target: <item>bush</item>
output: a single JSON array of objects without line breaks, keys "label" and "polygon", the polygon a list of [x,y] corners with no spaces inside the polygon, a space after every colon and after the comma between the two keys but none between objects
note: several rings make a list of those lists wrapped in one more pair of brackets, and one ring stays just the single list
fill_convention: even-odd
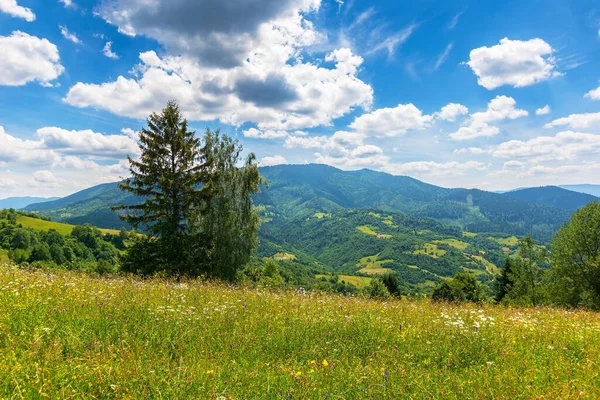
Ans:
[{"label": "bush", "polygon": [[466,301],[470,301],[478,303],[485,301],[487,294],[487,288],[479,282],[473,274],[465,272],[459,272],[451,279],[446,279],[435,288],[432,295],[432,299],[436,301],[447,301],[451,302]]},{"label": "bush", "polygon": [[379,279],[372,279],[369,285],[365,289],[366,292],[370,297],[382,299],[387,299],[390,297],[390,293],[387,288],[385,284]]},{"label": "bush", "polygon": [[402,294],[400,288],[399,282],[395,274],[390,272],[390,273],[385,274],[382,278],[382,282],[385,286],[390,294],[390,295],[395,296],[399,296]]}]

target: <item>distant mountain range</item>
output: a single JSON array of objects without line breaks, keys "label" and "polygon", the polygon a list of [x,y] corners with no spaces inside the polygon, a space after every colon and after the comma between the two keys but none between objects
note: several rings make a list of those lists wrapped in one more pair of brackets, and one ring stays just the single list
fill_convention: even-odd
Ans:
[{"label": "distant mountain range", "polygon": [[561,188],[572,191],[589,194],[598,197],[600,197],[600,185],[586,184],[582,184],[580,185],[560,185]]},{"label": "distant mountain range", "polygon": [[8,209],[12,208],[17,209],[21,209],[31,204],[39,204],[45,202],[53,201],[59,199],[59,197],[52,197],[48,198],[38,197],[9,197],[11,198],[0,199],[0,209]]},{"label": "distant mountain range", "polygon": [[[255,197],[255,203],[260,206],[263,219],[270,220],[288,221],[300,217],[312,216],[316,213],[328,213],[352,209],[371,209],[404,214],[415,217],[428,217],[467,231],[478,232],[501,232],[517,236],[530,234],[541,240],[547,240],[562,223],[569,218],[571,212],[597,198],[555,187],[544,187],[518,190],[502,194],[473,189],[448,189],[425,183],[407,176],[397,176],[365,169],[357,171],[343,171],[327,165],[309,164],[305,165],[283,165],[261,168],[261,174],[267,179],[268,187]],[[26,206],[26,210],[39,212],[54,219],[76,224],[88,222],[100,227],[117,229],[124,225],[108,206],[122,204],[136,204],[140,199],[120,191],[114,182],[90,188],[58,200]]]}]

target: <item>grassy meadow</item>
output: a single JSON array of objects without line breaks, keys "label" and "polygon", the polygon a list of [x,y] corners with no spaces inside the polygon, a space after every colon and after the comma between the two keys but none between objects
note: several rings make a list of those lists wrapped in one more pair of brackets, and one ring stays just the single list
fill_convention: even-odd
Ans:
[{"label": "grassy meadow", "polygon": [[16,269],[5,264],[0,270],[0,398],[52,398],[275,399],[320,399],[474,398],[485,399],[548,398],[600,398],[600,313],[542,308],[524,309],[472,304],[449,305],[413,300],[380,301],[290,290],[278,292],[199,281],[179,282],[158,279],[142,280],[127,277],[97,278],[71,272]]},{"label": "grassy meadow", "polygon": [[[51,229],[55,230],[62,235],[70,235],[75,225],[44,220],[37,218],[30,217],[23,215],[18,215],[17,220],[17,224],[19,224],[26,228],[30,228],[38,230],[47,231]],[[109,233],[115,235],[119,235],[119,230],[98,228],[102,233]]]}]

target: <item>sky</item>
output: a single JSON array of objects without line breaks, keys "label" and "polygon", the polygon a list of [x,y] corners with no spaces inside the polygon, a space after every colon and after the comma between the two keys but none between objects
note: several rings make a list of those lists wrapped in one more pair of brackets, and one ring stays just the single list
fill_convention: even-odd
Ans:
[{"label": "sky", "polygon": [[216,129],[240,140],[246,152],[255,152],[262,165],[324,163],[346,170],[367,168],[396,175],[406,175],[441,186],[505,190],[519,187],[564,184],[600,184],[600,4],[596,0],[416,1],[318,0],[0,0],[0,198],[15,196],[63,196],[97,184],[116,181],[128,176],[127,156],[138,157],[137,134],[150,113],[162,111],[168,100],[176,99],[191,128],[200,136],[206,128]]}]

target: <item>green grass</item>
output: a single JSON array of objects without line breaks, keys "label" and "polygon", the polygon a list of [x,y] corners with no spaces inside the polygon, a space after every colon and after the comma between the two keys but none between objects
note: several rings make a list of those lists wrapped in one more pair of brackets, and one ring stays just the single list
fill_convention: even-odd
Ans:
[{"label": "green grass", "polygon": [[359,268],[358,272],[363,273],[377,275],[383,275],[387,273],[393,271],[388,268],[384,268],[383,265],[389,263],[393,262],[393,260],[378,260],[378,253],[377,255],[365,257],[361,258],[359,263],[355,265]]},{"label": "green grass", "polygon": [[296,259],[296,256],[290,253],[278,253],[273,256],[273,259],[277,261],[286,260],[292,260]]},{"label": "green grass", "polygon": [[[32,228],[38,230],[48,231],[50,229],[55,229],[59,233],[63,235],[67,235],[71,234],[72,230],[75,226],[73,225],[44,220],[36,218],[18,215],[17,220],[17,224],[20,224],[24,227]],[[119,230],[107,229],[98,229],[104,233],[119,234]]]},{"label": "green grass", "polygon": [[4,263],[9,263],[8,250],[2,249],[0,249],[0,265]]},{"label": "green grass", "polygon": [[273,292],[211,283],[124,278],[100,279],[68,272],[44,272],[0,268],[0,398],[139,398],[186,399],[190,398],[277,399],[520,399],[600,399],[600,317],[599,313],[542,308],[512,308],[483,305],[450,305],[419,301],[395,300],[383,301],[292,291]]},{"label": "green grass", "polygon": [[469,232],[462,232],[463,237],[471,237],[469,238],[476,237],[477,235],[477,233]]},{"label": "green grass", "polygon": [[331,214],[319,212],[318,212],[313,215],[313,216],[318,219],[326,218],[327,217],[331,217]]},{"label": "green grass", "polygon": [[438,258],[446,254],[446,250],[440,249],[438,248],[436,244],[431,243],[427,243],[425,244],[424,244],[422,249],[415,250],[412,254],[419,255],[417,254],[425,255],[429,256],[433,258]]},{"label": "green grass", "polygon": [[366,225],[362,225],[364,226],[360,226],[356,227],[356,229],[366,234],[375,236],[378,234],[372,228]]},{"label": "green grass", "polygon": [[469,245],[468,243],[455,239],[444,239],[442,240],[437,240],[433,242],[435,243],[439,243],[446,244],[460,250],[465,250]]},{"label": "green grass", "polygon": [[508,247],[514,247],[518,245],[519,241],[519,239],[515,236],[510,236],[512,237],[504,238],[494,238],[490,237],[489,239],[493,240],[497,242],[501,245]]}]

